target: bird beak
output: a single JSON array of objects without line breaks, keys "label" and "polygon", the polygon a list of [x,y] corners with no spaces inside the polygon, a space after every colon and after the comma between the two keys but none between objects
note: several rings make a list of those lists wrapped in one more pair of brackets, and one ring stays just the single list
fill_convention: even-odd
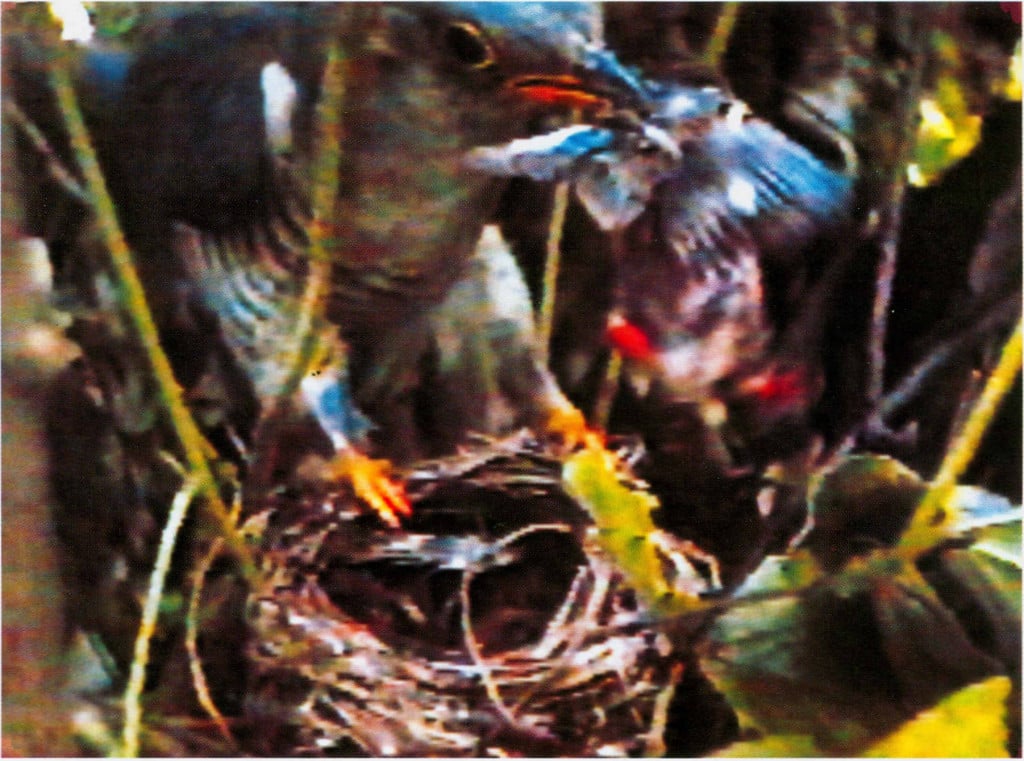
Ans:
[{"label": "bird beak", "polygon": [[594,79],[599,85],[609,89],[613,93],[618,105],[640,106],[649,100],[650,94],[644,83],[637,75],[622,64],[612,52],[602,47],[587,47],[584,56],[584,65],[588,73],[588,79]]},{"label": "bird beak", "polygon": [[581,76],[569,75],[527,75],[514,78],[509,83],[512,89],[528,100],[548,106],[559,105],[580,109],[587,112],[610,113],[613,108],[639,108],[648,100],[648,92],[642,81],[618,61],[614,54],[602,48],[590,47],[584,53]]},{"label": "bird beak", "polygon": [[512,89],[527,100],[547,106],[564,106],[585,111],[606,112],[611,106],[611,99],[599,93],[589,90],[580,78],[570,75],[528,75],[515,78],[510,83]]}]

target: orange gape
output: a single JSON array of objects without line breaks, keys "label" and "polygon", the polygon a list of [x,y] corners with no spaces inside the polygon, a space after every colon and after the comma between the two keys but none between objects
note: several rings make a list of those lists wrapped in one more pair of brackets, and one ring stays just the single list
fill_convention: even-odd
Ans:
[{"label": "orange gape", "polygon": [[587,90],[581,80],[571,75],[563,75],[541,76],[521,76],[509,83],[517,93],[530,100],[545,105],[560,105],[591,112],[602,112],[610,108],[610,102],[607,98]]}]

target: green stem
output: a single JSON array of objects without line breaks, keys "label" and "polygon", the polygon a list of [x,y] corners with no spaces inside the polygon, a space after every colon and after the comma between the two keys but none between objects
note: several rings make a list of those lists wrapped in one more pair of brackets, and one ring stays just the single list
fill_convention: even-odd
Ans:
[{"label": "green stem", "polygon": [[611,410],[617,396],[623,365],[623,359],[621,353],[612,347],[609,357],[604,376],[601,384],[593,418],[593,424],[600,430],[608,430]]},{"label": "green stem", "polygon": [[290,399],[315,360],[319,346],[319,332],[313,328],[320,321],[329,292],[332,274],[331,260],[326,244],[329,234],[329,225],[324,221],[331,218],[337,201],[342,132],[342,107],[344,96],[344,63],[339,46],[329,48],[324,76],[323,93],[317,111],[318,137],[312,164],[311,189],[313,218],[307,226],[309,262],[309,273],[300,304],[295,330],[295,354],[291,364],[291,370],[279,393],[278,402],[283,403]]},{"label": "green stem", "polygon": [[937,474],[915,512],[913,519],[901,541],[901,546],[917,553],[925,551],[931,546],[937,527],[947,524],[951,518],[948,503],[961,477],[976,453],[985,432],[995,415],[1002,400],[1013,384],[1022,362],[1022,323],[1019,323],[1003,348],[998,364],[988,379],[980,397],[972,409],[962,429],[955,437],[940,466]]},{"label": "green stem", "polygon": [[135,758],[138,754],[142,711],[140,700],[144,686],[149,656],[149,647],[155,628],[166,579],[170,566],[176,539],[198,487],[196,480],[190,480],[185,482],[173,500],[167,521],[162,532],[156,560],[151,575],[135,645],[128,681],[124,696],[124,726],[118,755]]},{"label": "green stem", "polygon": [[51,68],[51,79],[68,130],[75,155],[85,180],[85,186],[95,211],[100,234],[110,255],[117,281],[120,300],[139,338],[152,369],[162,401],[184,452],[189,468],[196,478],[207,510],[217,523],[248,577],[253,571],[251,554],[237,534],[219,493],[217,484],[205,455],[209,446],[185,403],[182,391],[160,342],[159,334],[129,248],[119,224],[116,212],[74,93],[65,60],[58,53]]},{"label": "green stem", "polygon": [[547,367],[549,362],[551,336],[552,338],[558,274],[560,269],[561,243],[569,197],[569,183],[562,182],[556,185],[552,212],[547,243],[545,266],[543,280],[542,299],[537,322],[537,338],[542,366]]},{"label": "green stem", "polygon": [[710,41],[703,52],[701,57],[704,63],[716,70],[719,68],[721,59],[725,52],[739,13],[740,2],[725,2],[722,8],[710,37]]}]

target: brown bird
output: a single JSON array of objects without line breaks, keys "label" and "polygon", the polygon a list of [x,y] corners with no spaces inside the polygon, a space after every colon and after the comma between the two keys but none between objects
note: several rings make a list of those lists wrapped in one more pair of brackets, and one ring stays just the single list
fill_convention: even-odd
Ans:
[{"label": "brown bird", "polygon": [[[352,448],[351,440],[366,424],[354,409],[346,378],[351,363],[356,399],[389,430],[390,402],[410,383],[430,331],[428,314],[460,280],[496,201],[500,183],[463,165],[466,150],[527,134],[538,117],[600,112],[636,103],[638,82],[601,45],[600,16],[595,5],[523,3],[207,5],[158,7],[142,18],[128,45],[102,41],[83,53],[78,79],[90,128],[176,375],[189,392],[217,399],[217,418],[244,432],[272,405],[287,371],[282,358],[294,333],[297,305],[309,271],[304,225],[309,215],[309,181],[326,49],[337,40],[346,57],[338,202],[324,217],[331,270],[329,298],[314,328],[321,341],[320,365],[302,384],[296,403],[311,412],[335,456],[329,477],[349,477],[359,494],[392,526],[408,508],[401,490],[387,479],[383,467]],[[552,427],[572,441],[587,435],[582,417],[560,394],[544,392],[534,401]]]}]

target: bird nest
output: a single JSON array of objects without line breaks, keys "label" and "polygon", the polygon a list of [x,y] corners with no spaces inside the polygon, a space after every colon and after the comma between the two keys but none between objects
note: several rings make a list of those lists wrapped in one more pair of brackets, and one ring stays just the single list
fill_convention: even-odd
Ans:
[{"label": "bird nest", "polygon": [[672,687],[681,672],[682,654],[652,619],[642,600],[598,543],[599,534],[589,514],[563,490],[561,457],[524,435],[419,467],[406,482],[414,513],[401,530],[385,529],[343,493],[275,497],[271,507],[248,520],[245,530],[261,548],[261,572],[249,595],[248,616],[253,632],[246,649],[251,668],[248,711],[266,749],[288,747],[292,753],[396,755],[633,755],[663,750],[661,735]]}]

